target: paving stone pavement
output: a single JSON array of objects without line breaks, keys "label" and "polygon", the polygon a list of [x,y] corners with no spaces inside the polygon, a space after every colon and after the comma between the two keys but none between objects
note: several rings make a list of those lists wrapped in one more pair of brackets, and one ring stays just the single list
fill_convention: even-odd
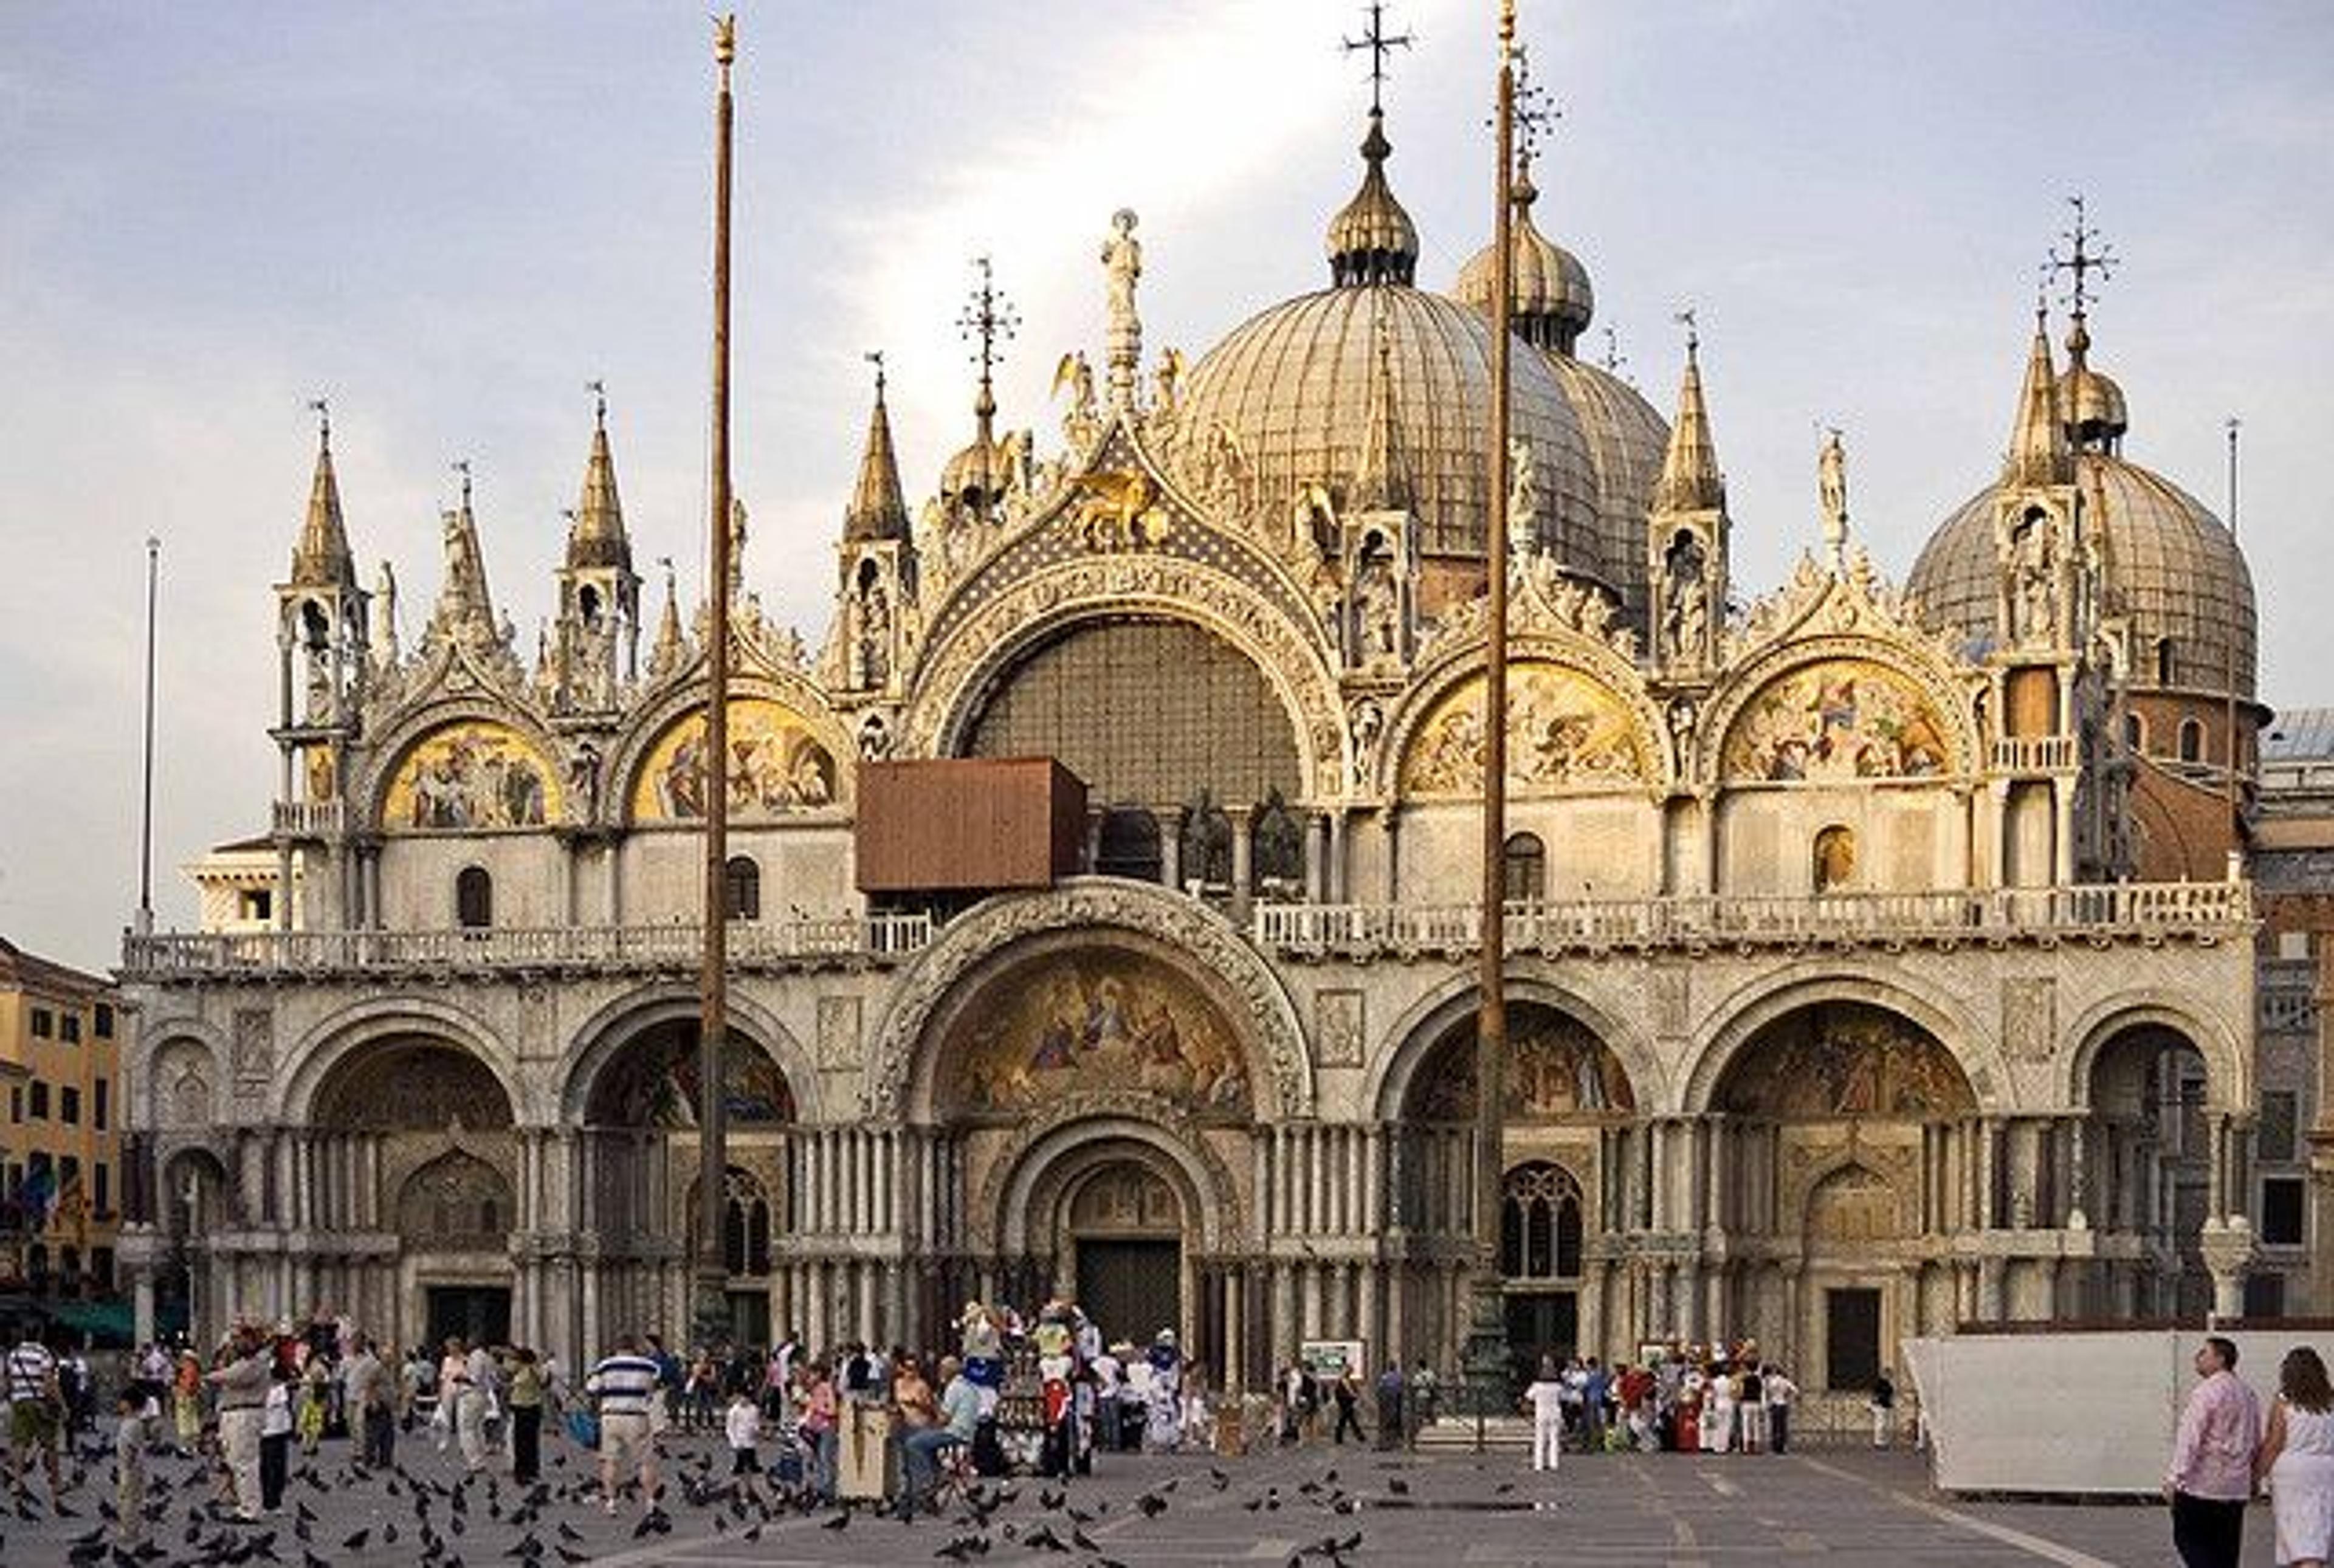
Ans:
[{"label": "paving stone pavement", "polygon": [[[2170,1561],[2166,1515],[2157,1505],[1954,1500],[1932,1492],[1922,1456],[1839,1448],[1778,1456],[1567,1456],[1557,1475],[1534,1476],[1519,1453],[1394,1454],[1320,1446],[1224,1460],[1196,1455],[1100,1457],[1097,1475],[1061,1487],[1022,1477],[982,1531],[956,1517],[902,1524],[868,1511],[824,1510],[763,1520],[669,1496],[670,1530],[641,1535],[639,1505],[611,1519],[583,1496],[592,1457],[552,1438],[545,1459],[550,1497],[534,1520],[514,1523],[524,1498],[506,1475],[462,1480],[458,1464],[424,1441],[400,1444],[401,1477],[353,1474],[345,1442],[327,1442],[315,1462],[298,1460],[284,1515],[256,1527],[194,1523],[190,1462],[157,1458],[153,1497],[168,1503],[146,1563],[271,1563],[304,1568],[468,1568],[687,1565],[931,1563],[953,1542],[968,1542],[962,1562],[1119,1565],[1401,1563],[1472,1568],[1575,1562],[1677,1568],[1731,1563],[1925,1565],[2160,1563]],[[111,1496],[111,1457],[92,1453],[87,1480],[66,1499],[78,1516],[54,1518],[41,1501],[0,1518],[0,1566],[129,1562],[74,1544],[102,1525],[99,1505]],[[712,1438],[672,1437],[673,1460],[684,1478],[728,1469]],[[2271,1562],[2268,1511],[2256,1506],[2249,1519],[2247,1562]]]}]

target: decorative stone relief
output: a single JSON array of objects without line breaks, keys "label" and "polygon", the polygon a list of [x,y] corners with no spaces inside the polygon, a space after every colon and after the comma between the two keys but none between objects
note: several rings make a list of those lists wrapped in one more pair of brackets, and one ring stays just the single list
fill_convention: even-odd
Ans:
[{"label": "decorative stone relief", "polygon": [[860,1064],[862,1036],[862,1002],[857,996],[824,996],[817,999],[815,1041],[816,1064],[823,1069],[845,1069]]},{"label": "decorative stone relief", "polygon": [[1314,1036],[1319,1066],[1330,1067],[1359,1066],[1364,1061],[1365,1044],[1365,998],[1360,990],[1326,990],[1316,996]]},{"label": "decorative stone relief", "polygon": [[2057,1040],[2055,978],[2048,976],[2028,976],[2005,979],[2001,991],[2001,1036],[2006,1055],[2013,1062],[2046,1062],[2053,1055]]},{"label": "decorative stone relief", "polygon": [[241,1008],[235,1011],[231,1068],[237,1093],[264,1092],[274,1073],[273,1012],[266,1008]]},{"label": "decorative stone relief", "polygon": [[867,1057],[861,1101],[869,1117],[892,1121],[903,1116],[916,1055],[935,1011],[967,973],[1015,940],[1051,931],[1114,926],[1157,938],[1184,955],[1193,967],[1230,988],[1257,1030],[1278,1103],[1264,1112],[1286,1118],[1310,1115],[1313,1099],[1310,1062],[1292,1007],[1276,976],[1234,928],[1214,911],[1185,899],[1130,884],[1081,881],[1000,905],[951,923],[901,982]]}]

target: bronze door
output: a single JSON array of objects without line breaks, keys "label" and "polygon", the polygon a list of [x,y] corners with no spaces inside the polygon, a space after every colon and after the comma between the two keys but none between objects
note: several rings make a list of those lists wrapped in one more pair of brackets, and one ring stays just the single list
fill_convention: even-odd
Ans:
[{"label": "bronze door", "polygon": [[1140,1346],[1147,1344],[1161,1328],[1181,1331],[1181,1243],[1172,1239],[1081,1239],[1076,1242],[1079,1303],[1107,1340],[1125,1339]]},{"label": "bronze door", "polygon": [[1881,1293],[1877,1288],[1835,1288],[1827,1291],[1827,1382],[1831,1390],[1869,1390],[1875,1385],[1880,1370]]}]

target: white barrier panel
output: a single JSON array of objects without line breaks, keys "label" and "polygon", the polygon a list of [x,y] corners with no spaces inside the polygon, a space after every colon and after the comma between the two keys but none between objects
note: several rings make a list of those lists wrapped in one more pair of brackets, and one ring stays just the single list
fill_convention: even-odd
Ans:
[{"label": "white barrier panel", "polygon": [[[2157,1493],[2166,1469],[2181,1409],[2196,1382],[2192,1362],[2204,1331],[2138,1330],[1993,1335],[1976,1333],[1906,1341],[1903,1350],[1929,1429],[1934,1484],[1949,1492],[2126,1495]],[[2279,1361],[2292,1345],[2313,1342],[2307,1334],[2242,1330],[2229,1334],[2240,1351],[2238,1372],[2262,1399],[2264,1415],[2274,1396]]]}]

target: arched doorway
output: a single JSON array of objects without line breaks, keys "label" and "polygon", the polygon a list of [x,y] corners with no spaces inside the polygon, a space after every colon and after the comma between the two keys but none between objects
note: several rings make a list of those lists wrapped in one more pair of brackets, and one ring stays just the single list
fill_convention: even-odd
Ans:
[{"label": "arched doorway", "polygon": [[[690,1321],[691,1260],[699,1232],[698,1123],[701,1101],[699,1023],[678,1015],[646,1024],[618,1044],[598,1066],[584,1096],[584,1226],[599,1238],[598,1327],[603,1334],[622,1324],[681,1324]],[[770,1332],[770,1255],[783,1205],[787,1135],[797,1116],[794,1089],[771,1054],[732,1024],[727,1036],[723,1078],[729,1163],[721,1187],[726,1241],[734,1223],[743,1246],[725,1251],[732,1333],[743,1343],[766,1343]]]},{"label": "arched doorway", "polygon": [[[1636,1092],[1618,1054],[1589,1025],[1547,1000],[1519,998],[1509,1005],[1501,1211],[1502,1269],[1509,1352],[1514,1376],[1528,1381],[1542,1354],[1567,1356],[1602,1342],[1606,1270],[1617,1243],[1604,1224],[1607,1207],[1588,1197],[1606,1188],[1622,1135],[1635,1119]],[[1477,1119],[1478,1013],[1469,1005],[1448,1017],[1419,1058],[1403,1092],[1394,1203],[1407,1252],[1401,1283],[1411,1338],[1442,1364],[1455,1365],[1468,1324],[1468,1290],[1474,1260],[1472,1149]]]},{"label": "arched doorway", "polygon": [[207,1324],[204,1312],[222,1303],[210,1284],[211,1267],[207,1237],[233,1227],[238,1217],[234,1211],[234,1190],[221,1158],[207,1147],[188,1147],[169,1155],[161,1167],[161,1194],[157,1207],[168,1246],[166,1261],[157,1281],[157,1331],[169,1332]]},{"label": "arched doorway", "polygon": [[1955,1056],[1929,1030],[1896,1011],[1862,1002],[1820,1001],[1790,1010],[1756,1028],[1728,1062],[1713,1092],[1705,1159],[1712,1170],[1711,1223],[1729,1237],[1702,1332],[1709,1342],[1750,1337],[1790,1364],[1808,1388],[1866,1389],[1882,1365],[1895,1365],[1898,1340],[1951,1325],[1956,1292],[1952,1237],[1958,1227],[1938,1173],[1975,1148],[1975,1095]]},{"label": "arched doorway", "polygon": [[[491,1067],[464,1046],[424,1034],[390,1034],[357,1048],[326,1072],[312,1101],[304,1217],[320,1243],[309,1299],[339,1305],[356,1318],[416,1343],[423,1334],[509,1332],[516,1271],[509,1238],[524,1224],[515,1194],[518,1159],[511,1100]],[[384,1232],[398,1236],[394,1257],[362,1250],[334,1256],[333,1239]]]},{"label": "arched doorway", "polygon": [[2104,1275],[2105,1311],[2135,1317],[2201,1316],[2213,1305],[2213,1282],[2203,1257],[2200,1236],[2211,1206],[2212,1143],[2205,1060],[2192,1041],[2172,1027],[2149,1023],[2123,1029],[2105,1041],[2092,1058],[2087,1084],[2090,1113],[2086,1128],[2089,1218],[2098,1230],[2137,1238],[2137,1248],[2117,1248]]},{"label": "arched doorway", "polygon": [[1066,1271],[1088,1317],[1112,1336],[1143,1343],[1162,1328],[1183,1329],[1182,1275],[1185,1215],[1174,1186],[1147,1159],[1122,1155],[1098,1164],[1070,1185],[1058,1228],[1070,1262]]}]

